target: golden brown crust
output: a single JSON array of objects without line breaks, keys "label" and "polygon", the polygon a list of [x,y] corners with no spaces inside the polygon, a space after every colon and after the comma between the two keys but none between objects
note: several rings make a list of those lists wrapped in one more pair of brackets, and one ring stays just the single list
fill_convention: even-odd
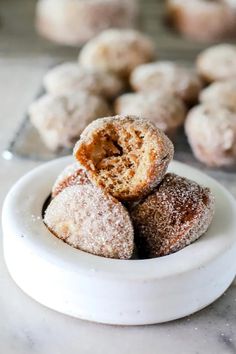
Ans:
[{"label": "golden brown crust", "polygon": [[196,183],[185,178],[176,175],[168,172],[155,192],[150,195],[131,210],[131,216],[136,234],[136,243],[142,257],[157,257],[167,255],[183,248],[198,239],[208,228],[212,220],[214,211],[214,198],[209,189],[202,187]]},{"label": "golden brown crust", "polygon": [[119,200],[124,201],[130,201],[137,200],[146,195],[161,181],[173,156],[173,145],[166,135],[153,124],[147,120],[139,118],[135,116],[117,116],[113,117],[99,119],[95,121],[87,127],[81,136],[74,149],[74,154],[76,158],[86,170],[92,182],[101,187]]}]

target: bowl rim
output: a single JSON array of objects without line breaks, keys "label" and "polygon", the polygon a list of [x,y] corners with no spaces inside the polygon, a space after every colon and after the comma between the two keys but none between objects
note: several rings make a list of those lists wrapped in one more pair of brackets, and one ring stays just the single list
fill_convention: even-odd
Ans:
[{"label": "bowl rim", "polygon": [[[43,204],[50,193],[52,185],[60,171],[74,160],[70,155],[43,164],[35,168],[21,178],[10,190],[4,202],[2,215],[3,225],[5,236],[19,234],[18,241],[37,256],[55,265],[59,262],[66,271],[90,274],[96,272],[96,276],[101,277],[120,278],[128,280],[142,280],[161,279],[176,276],[203,267],[236,244],[236,203],[233,197],[222,185],[212,178],[196,169],[178,161],[173,161],[170,165],[169,171],[185,176],[211,188],[216,199],[216,212],[212,224],[206,233],[198,240],[180,251],[167,256],[157,258],[137,260],[122,260],[106,258],[81,251],[72,247],[56,237],[48,230],[41,217]],[[35,193],[35,185],[37,185],[37,193]]]}]

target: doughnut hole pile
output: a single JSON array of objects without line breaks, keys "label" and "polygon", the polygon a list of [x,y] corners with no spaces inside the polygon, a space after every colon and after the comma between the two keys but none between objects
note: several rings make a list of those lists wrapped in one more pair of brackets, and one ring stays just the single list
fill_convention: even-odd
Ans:
[{"label": "doughnut hole pile", "polygon": [[[136,115],[149,120],[158,128],[163,130],[174,142],[180,127],[184,126],[189,143],[196,158],[208,166],[218,167],[236,165],[235,148],[236,142],[234,125],[236,106],[236,46],[232,44],[223,44],[212,46],[198,55],[195,68],[171,61],[155,61],[155,46],[151,39],[143,33],[134,30],[117,28],[104,31],[89,41],[79,53],[78,61],[61,64],[48,72],[44,79],[44,88],[48,92],[29,107],[29,115],[32,123],[37,130],[48,149],[55,151],[62,148],[72,148],[87,124],[99,118],[115,114],[129,116]],[[111,183],[111,174],[117,174],[122,180],[124,176],[124,168],[130,165],[127,179],[133,173],[131,168],[140,163],[137,152],[131,153],[139,144],[143,150],[147,143],[139,142],[137,134],[125,128],[126,140],[130,140],[130,146],[117,147],[117,135],[115,131],[108,152],[104,132],[100,132],[94,139],[96,148],[91,149],[83,146],[84,156],[93,155],[89,166],[85,166],[89,174],[89,178],[94,178],[110,193],[111,188],[118,191],[115,197],[119,199],[118,185]],[[123,198],[128,202],[136,198],[135,190],[125,192],[124,181],[119,186]],[[126,152],[127,147],[130,151],[125,163],[122,151]],[[212,106],[219,106],[215,120]],[[104,164],[109,164],[110,173],[104,172]],[[110,165],[119,160],[119,168]],[[84,158],[80,154],[79,161]],[[143,184],[144,195],[146,188]],[[140,179],[137,173],[135,178]],[[195,110],[197,104],[199,109]]]},{"label": "doughnut hole pile", "polygon": [[200,53],[196,61],[196,66],[199,74],[208,86],[202,90],[199,96],[200,104],[189,111],[185,124],[185,129],[189,143],[196,158],[207,166],[219,168],[220,167],[236,166],[236,46],[228,44],[219,44],[209,48]]},{"label": "doughnut hole pile", "polygon": [[74,152],[77,162],[65,168],[58,177],[52,188],[52,199],[44,214],[44,222],[53,235],[79,250],[103,257],[121,259],[130,259],[137,248],[138,257],[145,258],[164,256],[177,251],[199,238],[208,228],[212,220],[214,209],[214,199],[208,188],[201,187],[196,183],[172,174],[165,174],[174,152],[173,145],[166,135],[150,121],[134,116],[116,116],[95,120],[83,132],[80,139],[75,145]]},{"label": "doughnut hole pile", "polygon": [[130,92],[120,96],[115,100],[113,109],[115,113],[120,114],[136,115],[144,117],[150,120],[159,128],[165,130],[174,141],[178,128],[183,125],[186,115],[186,106],[194,104],[197,100],[200,91],[202,87],[201,80],[196,72],[173,62],[153,62],[155,59],[155,47],[153,42],[146,36],[134,30],[124,30],[110,29],[102,33],[87,43],[82,49],[79,55],[78,61],[80,66],[88,70],[94,70],[111,73],[119,77],[124,82],[128,82],[130,89],[137,92],[137,94]]},{"label": "doughnut hole pile", "polygon": [[[104,31],[96,37],[92,39],[81,49],[78,62],[68,62],[61,64],[50,70],[45,76],[43,82],[43,86],[47,93],[44,98],[40,98],[29,107],[29,113],[30,119],[33,125],[38,131],[42,141],[49,150],[56,151],[62,148],[71,148],[75,141],[88,123],[97,118],[111,115],[113,111],[112,105],[114,100],[127,89],[128,81],[130,73],[136,66],[153,60],[155,56],[155,46],[151,39],[141,32],[129,29],[119,29],[117,28]],[[79,5],[88,6],[84,0]],[[56,1],[52,0],[52,1],[56,7]],[[72,140],[71,138],[72,133],[74,135]],[[126,0],[122,1],[122,3],[126,3]],[[108,3],[112,1],[103,1]]]},{"label": "doughnut hole pile", "polygon": [[[197,102],[199,93],[202,87],[202,81],[198,73],[181,64],[169,61],[162,61],[156,62],[155,47],[154,42],[147,36],[139,31],[119,28],[104,31],[92,39],[81,49],[77,62],[69,62],[63,63],[48,71],[45,76],[43,82],[44,87],[47,92],[46,99],[41,98],[32,104],[28,111],[31,121],[49,150],[57,151],[62,148],[71,148],[75,140],[79,138],[82,131],[88,123],[98,118],[108,116],[114,113],[124,115],[136,115],[151,120],[156,126],[162,130],[174,141],[179,128],[184,125],[188,108]],[[95,104],[95,100],[100,101],[99,108]],[[71,139],[71,133],[75,133],[75,138]],[[78,100],[78,104],[74,101],[76,96]],[[74,108],[70,105],[73,100]],[[83,97],[87,97],[86,101]]]}]

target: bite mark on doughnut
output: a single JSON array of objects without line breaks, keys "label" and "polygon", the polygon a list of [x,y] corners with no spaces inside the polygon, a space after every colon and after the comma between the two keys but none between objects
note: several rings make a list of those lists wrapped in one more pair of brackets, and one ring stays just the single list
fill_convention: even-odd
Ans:
[{"label": "bite mark on doughnut", "polygon": [[[76,156],[79,161],[95,179],[97,184],[104,188],[114,196],[121,200],[132,200],[138,192],[136,190],[148,189],[147,184],[156,184],[158,177],[158,173],[167,167],[168,163],[172,157],[172,148],[168,149],[163,153],[163,143],[162,139],[168,139],[163,133],[157,137],[152,129],[145,129],[134,122],[127,121],[122,124],[106,124],[102,127],[94,131],[89,143],[81,144],[78,150],[75,149]],[[158,140],[160,144],[160,156],[158,156]]]}]

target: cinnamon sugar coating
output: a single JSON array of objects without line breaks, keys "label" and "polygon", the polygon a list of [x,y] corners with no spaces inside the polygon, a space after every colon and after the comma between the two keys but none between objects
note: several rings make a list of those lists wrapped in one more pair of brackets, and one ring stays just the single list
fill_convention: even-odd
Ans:
[{"label": "cinnamon sugar coating", "polygon": [[52,197],[54,198],[58,194],[64,190],[66,188],[75,185],[80,185],[89,184],[91,183],[84,168],[77,162],[71,164],[64,169],[58,176],[52,188]]},{"label": "cinnamon sugar coating", "polygon": [[116,99],[115,104],[115,109],[116,113],[121,115],[132,114],[146,118],[153,122],[156,126],[164,131],[168,136],[173,137],[176,132],[177,128],[181,126],[185,120],[186,114],[186,108],[184,104],[181,99],[169,93],[152,91],[150,92],[130,93],[122,95]]},{"label": "cinnamon sugar coating", "polygon": [[76,140],[79,138],[80,134],[87,125],[96,118],[109,115],[110,111],[106,102],[100,97],[91,95],[91,94],[82,91],[74,94],[55,96],[48,94],[41,97],[31,104],[29,108],[29,113],[31,121],[39,133],[46,146],[51,150],[55,151],[62,147],[72,148]]},{"label": "cinnamon sugar coating", "polygon": [[96,255],[110,258],[127,259],[131,258],[133,252],[134,242],[133,227],[128,213],[122,204],[99,188],[91,185],[77,185],[66,188],[53,199],[45,212],[44,221],[47,226],[52,233],[59,238],[70,245],[83,251]]},{"label": "cinnamon sugar coating", "polygon": [[77,63],[71,62],[67,62],[53,68],[45,75],[44,80],[44,85],[47,91],[52,94],[56,95],[60,95],[74,93],[78,91],[86,91],[92,94],[101,96],[109,99],[117,96],[124,88],[124,84],[118,77],[111,73],[99,71],[82,67]]},{"label": "cinnamon sugar coating", "polygon": [[236,17],[235,13],[227,2],[231,0],[189,0],[185,1],[181,0],[167,0],[167,14],[170,22],[177,30],[187,37],[194,40],[204,42],[214,41],[229,37],[235,36],[236,28],[236,22],[235,24]]},{"label": "cinnamon sugar coating", "polygon": [[140,32],[133,30],[127,30],[111,29],[103,32],[99,35],[88,42],[82,49],[79,56],[79,63],[86,68],[91,68],[99,70],[112,72],[122,77],[127,78],[133,69],[140,64],[153,60],[155,53],[154,43],[150,39],[150,38]]},{"label": "cinnamon sugar coating", "polygon": [[200,95],[200,102],[204,104],[213,104],[217,103],[217,105],[221,105],[230,109],[236,112],[236,76],[235,79],[219,81],[213,83],[207,87],[203,90],[202,91]]},{"label": "cinnamon sugar coating", "polygon": [[224,44],[219,44],[208,48],[199,54],[197,58],[196,64],[199,75],[208,83],[219,80],[231,79],[236,78],[236,45],[230,44],[226,44],[222,43]]},{"label": "cinnamon sugar coating", "polygon": [[130,79],[130,83],[132,87],[135,91],[145,91],[168,92],[174,94],[180,98],[189,105],[196,102],[198,98],[199,93],[202,87],[202,83],[196,72],[188,68],[171,61],[159,61],[155,62],[141,65],[137,67],[132,73]]},{"label": "cinnamon sugar coating", "polygon": [[173,156],[173,145],[166,135],[153,124],[150,121],[133,116],[115,116],[113,117],[99,119],[90,124],[83,132],[80,139],[75,146],[74,151],[75,157],[86,170],[91,181],[95,184],[103,188],[120,201],[132,201],[137,200],[146,195],[161,181]]},{"label": "cinnamon sugar coating", "polygon": [[207,230],[212,220],[214,211],[214,198],[209,189],[202,187],[196,183],[185,178],[176,175],[172,173],[168,173],[155,191],[131,210],[131,216],[136,234],[136,242],[141,256],[150,258],[155,257],[164,256],[180,250],[196,240]]},{"label": "cinnamon sugar coating", "polygon": [[196,158],[205,164],[213,167],[236,165],[236,112],[214,102],[212,105],[212,103],[196,106],[189,112],[185,123],[185,130],[190,145]]},{"label": "cinnamon sugar coating", "polygon": [[38,0],[36,7],[36,28],[41,35],[57,43],[75,46],[81,45],[102,31],[108,28],[129,28],[135,26],[138,13],[138,6],[136,0],[53,0]]}]

